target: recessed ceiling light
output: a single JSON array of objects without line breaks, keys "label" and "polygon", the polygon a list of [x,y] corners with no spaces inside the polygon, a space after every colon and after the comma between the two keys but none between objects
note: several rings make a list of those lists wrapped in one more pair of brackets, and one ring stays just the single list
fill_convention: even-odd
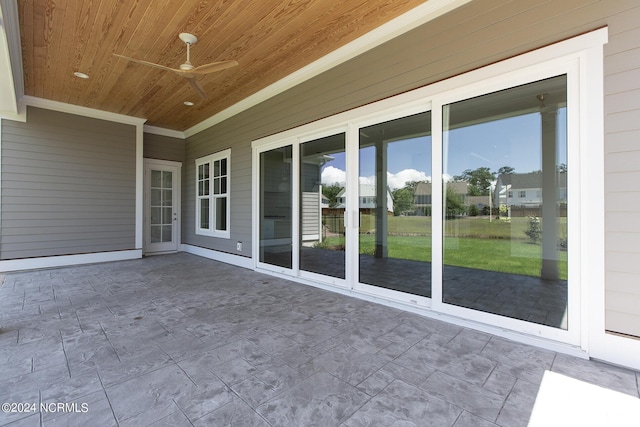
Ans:
[{"label": "recessed ceiling light", "polygon": [[89,77],[89,75],[85,73],[79,72],[73,72],[74,76],[84,79],[88,79]]},{"label": "recessed ceiling light", "polygon": [[186,106],[193,106],[194,104],[193,102],[189,101],[185,101],[184,104]]}]

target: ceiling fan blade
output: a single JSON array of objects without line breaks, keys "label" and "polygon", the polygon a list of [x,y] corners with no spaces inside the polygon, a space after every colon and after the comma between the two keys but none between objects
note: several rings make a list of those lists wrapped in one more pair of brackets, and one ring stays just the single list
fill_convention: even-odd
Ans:
[{"label": "ceiling fan blade", "polygon": [[187,78],[191,86],[194,90],[202,99],[206,99],[206,95],[204,91],[204,89],[200,82],[198,81],[194,78]]},{"label": "ceiling fan blade", "polygon": [[169,71],[177,72],[181,71],[179,70],[174,69],[162,65],[149,62],[117,54],[114,53],[113,55],[120,58],[125,59],[125,60],[157,68]]},{"label": "ceiling fan blade", "polygon": [[239,65],[237,61],[233,60],[211,63],[199,66],[189,71],[190,73],[201,74],[205,74],[220,71]]}]

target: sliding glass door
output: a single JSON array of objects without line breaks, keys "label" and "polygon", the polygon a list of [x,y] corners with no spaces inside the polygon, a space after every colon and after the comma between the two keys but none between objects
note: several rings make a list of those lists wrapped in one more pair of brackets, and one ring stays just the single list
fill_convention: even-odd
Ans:
[{"label": "sliding glass door", "polygon": [[299,269],[303,271],[345,280],[345,264],[346,242],[345,216],[347,192],[345,142],[345,133],[339,133],[300,144],[299,225]]},{"label": "sliding glass door", "polygon": [[429,111],[364,127],[359,129],[359,155],[358,204],[359,228],[358,232],[359,260],[359,283],[426,297],[431,297],[431,116]]},{"label": "sliding glass door", "polygon": [[444,105],[443,110],[443,243],[442,302],[449,304],[565,330],[568,329],[568,218],[567,177],[569,170],[567,151],[567,76],[555,77]]},{"label": "sliding glass door", "polygon": [[256,265],[317,286],[337,287],[427,312],[431,312],[573,345],[580,345],[585,273],[580,257],[584,253],[588,225],[577,212],[589,197],[584,178],[589,175],[581,161],[585,148],[581,143],[585,104],[581,102],[577,63],[554,62],[545,67],[531,66],[523,74],[507,73],[479,81],[462,80],[456,85],[444,82],[419,93],[383,101],[283,132],[254,143],[254,158],[259,171],[253,176],[258,190]]},{"label": "sliding glass door", "polygon": [[259,159],[260,183],[259,191],[260,197],[259,234],[259,252],[258,256],[259,262],[269,265],[288,269],[292,268],[293,255],[292,224],[293,205],[292,192],[292,146],[288,145],[260,153]]}]

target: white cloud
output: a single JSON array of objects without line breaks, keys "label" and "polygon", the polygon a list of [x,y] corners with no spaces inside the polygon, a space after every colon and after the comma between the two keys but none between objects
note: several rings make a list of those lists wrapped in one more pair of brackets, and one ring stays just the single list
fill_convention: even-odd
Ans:
[{"label": "white cloud", "polygon": [[[405,169],[395,174],[387,172],[387,185],[393,190],[404,187],[408,181],[431,181],[431,176],[426,174],[425,172],[412,169]],[[345,185],[346,179],[346,173],[342,170],[329,165],[322,172],[322,177],[321,177],[323,185],[330,185],[336,183],[341,185]],[[375,176],[362,177],[362,175],[359,179],[359,184],[375,184],[376,180]]]},{"label": "white cloud", "polygon": [[345,185],[346,181],[346,175],[345,171],[335,167],[331,166],[327,166],[327,167],[323,169],[321,176],[321,181],[323,185],[329,185],[336,184]]},{"label": "white cloud", "polygon": [[414,181],[423,181],[430,180],[430,176],[427,176],[425,172],[420,171],[413,169],[405,169],[395,174],[387,172],[387,182],[390,189],[393,190],[404,187],[407,182]]},{"label": "white cloud", "polygon": [[371,176],[369,177],[359,177],[359,183],[362,184],[374,185],[376,182],[375,176]]}]

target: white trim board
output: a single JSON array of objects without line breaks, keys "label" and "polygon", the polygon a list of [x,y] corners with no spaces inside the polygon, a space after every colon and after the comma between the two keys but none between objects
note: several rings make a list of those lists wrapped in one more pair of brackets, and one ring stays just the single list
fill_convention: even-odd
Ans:
[{"label": "white trim board", "polygon": [[135,168],[135,223],[135,249],[142,251],[143,249],[143,236],[144,230],[143,226],[144,216],[144,161],[143,156],[144,146],[143,139],[144,141],[143,126],[139,123],[136,127]]},{"label": "white trim board", "polygon": [[415,28],[439,17],[470,2],[472,0],[430,0],[409,11],[321,58],[224,110],[184,131],[186,137],[192,136],[277,95],[322,73],[390,40]]},{"label": "white trim board", "polygon": [[144,133],[154,134],[157,135],[171,137],[180,139],[184,140],[186,138],[184,132],[175,130],[148,125],[145,124],[143,128],[144,128]]},{"label": "white trim board", "polygon": [[28,106],[30,106],[52,110],[72,114],[109,121],[138,126],[142,126],[146,121],[146,119],[129,116],[76,105],[26,95],[21,98],[20,102],[24,109]]},{"label": "white trim board", "polygon": [[4,273],[9,272],[68,266],[96,263],[137,259],[142,257],[142,251],[138,249],[133,250],[128,250],[85,254],[56,256],[7,260],[0,261],[0,272]]},{"label": "white trim board", "polygon": [[251,258],[218,251],[188,244],[183,244],[179,246],[179,251],[222,262],[244,268],[249,269],[253,269],[253,259]]}]

